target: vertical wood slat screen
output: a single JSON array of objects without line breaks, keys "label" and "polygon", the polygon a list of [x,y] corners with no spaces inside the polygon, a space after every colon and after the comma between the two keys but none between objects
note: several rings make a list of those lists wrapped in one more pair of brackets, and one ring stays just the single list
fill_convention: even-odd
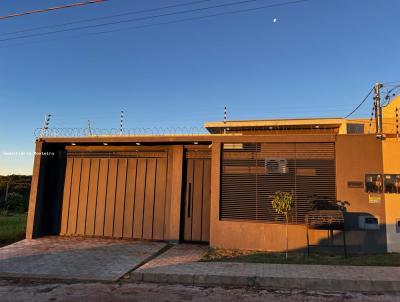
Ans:
[{"label": "vertical wood slat screen", "polygon": [[[335,150],[335,143],[244,143],[238,148],[229,144],[224,145],[222,150],[221,175],[220,220],[244,220],[277,223],[284,222],[284,216],[275,213],[271,205],[272,195],[277,191],[292,192],[294,199],[294,208],[290,216],[290,222],[300,224],[304,223],[306,213],[312,209],[312,201],[315,196],[323,197],[330,200],[336,201]],[[275,166],[276,170],[270,170],[266,164],[270,162],[274,163],[280,162]]]},{"label": "vertical wood slat screen", "polygon": [[[122,153],[118,157],[107,154],[101,154],[85,153],[68,154],[67,165],[65,177],[60,235],[99,236],[122,238],[149,239],[161,240],[165,239],[165,219],[168,160],[165,152],[158,153],[151,153],[149,157],[135,157],[130,154],[124,158]],[[143,151],[139,156],[144,156]]]}]

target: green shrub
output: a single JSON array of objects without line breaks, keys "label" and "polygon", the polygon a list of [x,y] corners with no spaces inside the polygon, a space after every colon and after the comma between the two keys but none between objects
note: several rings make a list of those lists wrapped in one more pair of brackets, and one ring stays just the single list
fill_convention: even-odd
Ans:
[{"label": "green shrub", "polygon": [[10,212],[17,213],[23,213],[27,211],[28,207],[28,203],[26,199],[22,194],[14,192],[12,192],[8,194],[8,196],[7,201],[3,201],[2,209]]}]

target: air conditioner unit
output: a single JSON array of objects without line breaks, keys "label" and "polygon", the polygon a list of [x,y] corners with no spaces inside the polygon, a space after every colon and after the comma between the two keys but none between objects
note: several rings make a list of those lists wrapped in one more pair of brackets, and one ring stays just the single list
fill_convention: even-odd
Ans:
[{"label": "air conditioner unit", "polygon": [[266,174],[284,174],[288,173],[287,161],[286,159],[278,158],[266,158],[265,161],[265,166]]}]

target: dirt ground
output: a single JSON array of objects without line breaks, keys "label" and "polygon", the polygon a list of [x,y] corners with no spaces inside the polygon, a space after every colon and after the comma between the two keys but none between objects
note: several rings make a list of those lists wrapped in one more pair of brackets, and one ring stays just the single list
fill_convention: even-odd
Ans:
[{"label": "dirt ground", "polygon": [[216,287],[208,288],[174,285],[163,285],[143,283],[139,284],[131,283],[50,283],[42,281],[33,282],[21,281],[0,280],[0,300],[4,302],[27,301],[83,301],[87,302],[114,301],[156,301],[165,302],[180,301],[211,302],[216,301],[220,302],[249,301],[266,301],[271,302],[280,301],[294,302],[305,301],[316,302],[322,301],[337,302],[341,301],[358,302],[368,302],[377,301],[381,302],[396,301],[400,301],[400,293],[396,294],[384,293],[371,294],[351,293],[334,293],[310,291],[290,290],[264,290],[248,288],[224,288]]}]

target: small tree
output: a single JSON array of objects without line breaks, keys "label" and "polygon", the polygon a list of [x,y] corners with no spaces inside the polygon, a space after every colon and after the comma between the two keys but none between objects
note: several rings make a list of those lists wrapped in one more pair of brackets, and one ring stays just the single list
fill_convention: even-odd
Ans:
[{"label": "small tree", "polygon": [[279,214],[283,214],[285,216],[286,226],[286,251],[285,256],[287,260],[288,256],[288,226],[289,214],[292,208],[293,204],[293,198],[291,193],[287,192],[281,192],[279,191],[274,193],[276,194],[273,196],[272,203],[272,207],[275,211],[275,212]]}]

